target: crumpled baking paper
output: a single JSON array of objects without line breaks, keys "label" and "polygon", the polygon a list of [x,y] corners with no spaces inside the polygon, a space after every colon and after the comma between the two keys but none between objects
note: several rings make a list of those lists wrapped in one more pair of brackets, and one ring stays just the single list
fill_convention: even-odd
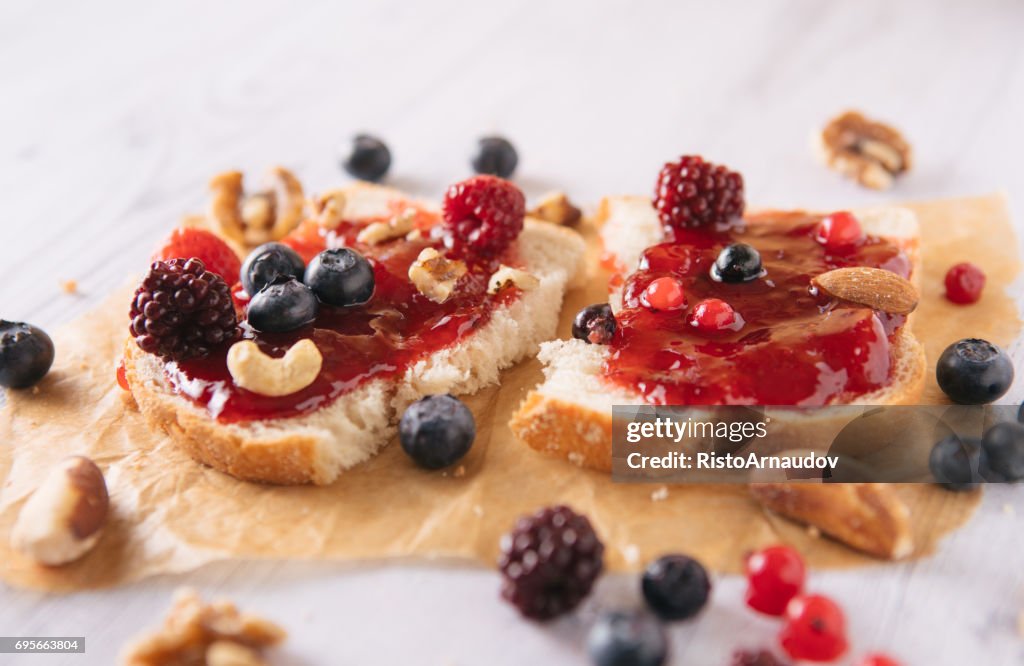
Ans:
[{"label": "crumpled baking paper", "polygon": [[[11,585],[60,591],[119,585],[153,575],[187,571],[217,560],[267,558],[354,561],[414,558],[456,560],[473,565],[494,566],[500,537],[520,515],[552,503],[567,503],[589,516],[605,543],[608,569],[633,571],[664,552],[683,551],[698,558],[714,571],[738,571],[746,551],[781,540],[795,544],[814,568],[864,565],[874,561],[763,510],[748,497],[744,487],[612,483],[607,476],[532,451],[513,439],[506,422],[541,374],[537,361],[527,361],[504,373],[502,385],[467,398],[478,422],[478,436],[471,452],[455,470],[428,472],[415,467],[394,442],[370,462],[348,472],[330,487],[274,487],[245,483],[191,461],[162,433],[151,430],[115,382],[115,368],[125,340],[130,289],[126,287],[88,314],[56,333],[57,361],[37,390],[8,391],[8,405],[0,416],[0,478],[6,479],[0,493],[0,577]],[[924,260],[921,303],[914,325],[932,364],[948,343],[966,336],[984,337],[1005,346],[1021,331],[1016,305],[1004,291],[1020,269],[1004,196],[996,195],[910,205],[921,217]],[[22,504],[56,459],[73,454],[90,455],[105,471],[114,510],[98,547],[79,562],[60,568],[43,568],[10,549],[8,536]],[[967,521],[978,502],[978,493],[949,493],[930,485],[907,485],[897,488],[911,508],[918,556],[933,552],[942,536]],[[968,307],[951,305],[943,297],[942,278],[949,265],[966,259],[984,266],[989,282],[981,303]],[[601,279],[592,279],[586,288],[568,293],[558,335],[569,336],[571,317],[583,305],[607,300]],[[923,402],[944,401],[931,371]],[[596,265],[597,247],[592,229],[583,227],[591,242],[591,265]]]}]

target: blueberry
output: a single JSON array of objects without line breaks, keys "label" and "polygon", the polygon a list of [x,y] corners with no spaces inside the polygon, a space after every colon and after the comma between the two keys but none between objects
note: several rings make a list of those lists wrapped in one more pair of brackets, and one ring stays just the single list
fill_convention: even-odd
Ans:
[{"label": "blueberry", "polygon": [[937,483],[950,490],[957,491],[970,490],[978,486],[981,481],[980,469],[981,465],[981,445],[977,439],[962,439],[956,435],[950,435],[939,441],[933,448],[929,457],[929,467]]},{"label": "blueberry", "polygon": [[652,611],[664,620],[683,620],[694,616],[704,607],[710,594],[711,585],[707,572],[699,562],[687,556],[677,554],[663,556],[648,565],[642,577],[641,586],[643,595]]},{"label": "blueberry", "polygon": [[573,337],[584,341],[590,344],[609,344],[612,340],[617,327],[616,320],[608,303],[588,306],[579,311],[573,321],[572,330]]},{"label": "blueberry", "polygon": [[663,627],[657,619],[643,612],[630,611],[607,611],[596,621],[587,638],[587,648],[592,661],[597,666],[659,666],[665,663],[668,650],[667,638]]},{"label": "blueberry", "polygon": [[251,299],[248,308],[248,323],[257,331],[271,333],[287,332],[300,328],[312,322],[316,317],[318,309],[318,300],[310,288],[293,278],[280,278],[273,283],[266,286]]},{"label": "blueberry", "polygon": [[347,156],[342,162],[343,169],[352,177],[362,180],[376,182],[380,181],[390,168],[392,159],[390,151],[385,143],[376,137],[365,134],[358,134],[353,140]]},{"label": "blueberry", "polygon": [[39,328],[28,324],[0,320],[0,385],[9,388],[26,388],[35,384],[43,378],[49,370],[54,360],[54,345],[49,336]]},{"label": "blueberry", "polygon": [[474,417],[470,411],[460,400],[450,395],[431,395],[411,404],[404,413],[399,424],[399,435],[402,448],[419,466],[429,469],[439,469],[453,464],[466,455],[474,442],[476,431]]},{"label": "blueberry", "polygon": [[936,368],[936,378],[940,387],[952,401],[962,404],[980,404],[989,403],[999,398],[1009,390],[1014,377],[1014,368],[1009,358],[999,347],[984,340],[976,339],[963,339],[947,347],[938,360]]},{"label": "blueberry", "polygon": [[726,246],[719,254],[711,268],[710,275],[713,280],[728,283],[740,283],[754,280],[763,274],[762,260],[758,251],[750,245],[739,243]]},{"label": "blueberry", "polygon": [[1024,424],[1024,402],[1019,407],[1017,413],[1017,421]]},{"label": "blueberry", "polygon": [[247,294],[254,296],[269,284],[282,277],[293,277],[298,280],[302,280],[305,265],[301,257],[291,248],[280,243],[272,242],[257,247],[249,254],[242,266],[240,274],[240,279],[243,287]]},{"label": "blueberry", "polygon": [[305,282],[322,302],[336,306],[352,306],[366,303],[374,293],[375,280],[372,265],[362,256],[349,248],[338,248],[323,251],[310,262],[305,272]]},{"label": "blueberry", "polygon": [[478,140],[477,151],[470,162],[475,173],[493,175],[506,179],[511,177],[518,164],[518,154],[513,145],[505,138],[498,136],[488,136]]},{"label": "blueberry", "polygon": [[[1000,423],[989,429],[985,434],[982,441],[982,450],[985,460],[984,468],[996,474],[1002,480],[1014,482],[1024,480],[1024,425],[1017,423]],[[987,480],[998,480],[993,477]]]}]

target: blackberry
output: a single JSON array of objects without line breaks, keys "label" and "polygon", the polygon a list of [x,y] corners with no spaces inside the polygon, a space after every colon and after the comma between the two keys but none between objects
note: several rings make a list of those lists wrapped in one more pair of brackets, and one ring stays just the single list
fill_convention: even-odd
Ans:
[{"label": "blackberry", "polygon": [[726,168],[706,162],[700,156],[683,156],[678,161],[666,163],[659,174],[653,202],[663,226],[668,230],[709,225],[721,222],[729,222],[742,216],[745,207],[743,179],[741,175]]},{"label": "blackberry", "polygon": [[503,577],[501,596],[517,607],[525,617],[538,620],[550,619],[572,610],[588,595],[603,566],[603,546],[587,518],[576,513],[566,506],[546,507],[533,515],[520,518],[514,530],[501,540],[501,553],[498,564]]},{"label": "blackberry", "polygon": [[525,198],[520,189],[510,182],[493,176],[481,175],[472,177],[451,186],[444,197],[443,208],[445,239],[447,245],[459,251],[467,250],[484,255],[497,255],[509,246],[522,231],[525,214]]},{"label": "blackberry", "polygon": [[131,321],[130,330],[138,346],[144,351],[161,357],[166,361],[180,361],[208,355],[213,347],[237,337],[237,318],[229,288],[222,277],[207,270],[201,260],[177,258],[172,260],[154,262],[135,294],[130,311]]}]

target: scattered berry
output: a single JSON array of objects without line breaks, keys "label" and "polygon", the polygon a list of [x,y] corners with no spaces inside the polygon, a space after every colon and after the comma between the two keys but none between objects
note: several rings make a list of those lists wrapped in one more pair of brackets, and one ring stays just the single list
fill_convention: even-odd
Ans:
[{"label": "scattered berry", "polygon": [[933,447],[929,457],[929,467],[937,483],[949,490],[962,491],[974,489],[981,483],[980,466],[981,445],[977,440],[961,439],[956,434],[945,437]]},{"label": "scattered berry", "polygon": [[293,277],[301,281],[304,275],[305,265],[302,259],[294,249],[280,243],[272,242],[257,247],[249,254],[240,270],[240,278],[243,288],[250,296],[254,296],[266,286],[281,278]]},{"label": "scattered berry", "polygon": [[222,277],[206,270],[202,261],[195,258],[177,258],[167,261],[155,261],[135,293],[130,312],[131,321],[130,330],[138,346],[144,351],[161,357],[166,361],[180,361],[208,355],[212,348],[237,337],[237,318],[228,286]]},{"label": "scattered berry", "polygon": [[796,596],[789,604],[786,611],[786,622],[780,635],[781,645],[788,655],[794,659],[821,662],[834,660],[846,652],[848,646],[845,631],[845,618],[841,609],[831,600],[821,595]]},{"label": "scattered berry", "polygon": [[746,594],[746,602],[748,606],[759,612],[774,616],[781,616],[785,611],[789,601],[802,592],[806,577],[806,569],[802,556],[794,549],[787,546],[771,546],[753,553],[746,559],[745,566],[748,583]]},{"label": "scattered berry", "polygon": [[653,202],[663,226],[668,231],[690,227],[696,227],[732,221],[742,216],[745,207],[742,176],[723,167],[706,162],[700,156],[683,156],[678,161],[666,163],[659,173]]},{"label": "scattered berry", "polygon": [[37,383],[47,374],[54,360],[54,345],[49,336],[42,330],[29,324],[0,320],[0,385],[9,388],[27,388]]},{"label": "scattered berry", "polygon": [[901,666],[900,662],[886,655],[876,653],[865,656],[858,664],[858,666]]},{"label": "scattered berry", "polygon": [[220,276],[231,285],[239,275],[241,263],[235,251],[222,239],[208,230],[196,228],[177,228],[166,238],[153,256],[153,261],[164,261],[176,258],[198,258],[203,262],[207,270]]},{"label": "scattered berry", "polygon": [[471,164],[475,173],[492,175],[507,179],[511,177],[518,164],[518,154],[513,145],[505,138],[498,136],[488,136],[478,140],[476,153],[472,159]]},{"label": "scattered berry", "polygon": [[357,179],[374,182],[378,182],[385,176],[391,165],[392,160],[390,151],[385,143],[376,137],[365,134],[359,134],[353,138],[346,157],[342,160],[342,166],[349,175]]},{"label": "scattered berry", "polygon": [[486,255],[497,255],[514,241],[522,230],[525,213],[525,199],[522,192],[513,183],[493,176],[482,175],[472,177],[451,186],[446,193],[443,204],[443,226],[447,234],[446,242],[449,246]]},{"label": "scattered berry", "polygon": [[711,585],[707,572],[699,562],[687,556],[678,554],[664,556],[648,565],[642,577],[641,590],[648,605],[654,613],[664,620],[681,620],[693,617],[705,606],[711,591]]},{"label": "scattered berry", "polygon": [[786,666],[786,663],[780,660],[767,650],[749,651],[742,650],[734,652],[731,662],[731,666]]},{"label": "scattered berry", "polygon": [[743,318],[727,303],[719,299],[711,298],[699,302],[694,308],[689,320],[690,325],[705,333],[714,334],[730,331],[736,331],[743,327]]},{"label": "scattered berry", "polygon": [[126,391],[130,391],[130,386],[127,379],[124,359],[122,358],[119,362],[116,369],[116,380],[121,389]]},{"label": "scattered berry", "polygon": [[572,327],[572,334],[574,338],[582,340],[590,344],[597,344],[606,345],[611,343],[617,327],[616,320],[609,304],[605,303],[588,306],[579,311],[574,319]]},{"label": "scattered berry", "polygon": [[647,614],[637,611],[610,611],[601,615],[590,630],[587,641],[587,648],[593,664],[597,666],[660,666],[666,662],[668,650],[668,641],[663,627],[656,619]]},{"label": "scattered berry", "polygon": [[952,401],[962,404],[983,404],[992,402],[1006,393],[1012,384],[1014,376],[1014,369],[1011,361],[999,347],[981,339],[963,339],[947,347],[939,358],[936,368],[936,378],[940,387]]},{"label": "scattered berry", "polygon": [[996,477],[988,480],[997,480],[1015,482],[1024,480],[1024,424],[1005,422],[994,426],[985,433],[982,442],[982,453],[984,458],[985,466],[983,473],[987,471],[994,473]]},{"label": "scattered berry", "polygon": [[986,280],[984,272],[974,264],[963,262],[955,265],[949,269],[945,277],[946,298],[952,302],[958,304],[971,304],[976,302],[980,299]]},{"label": "scattered berry", "polygon": [[710,270],[710,276],[714,281],[729,283],[741,283],[755,280],[763,274],[762,260],[758,251],[750,245],[739,243],[726,246],[719,254]]},{"label": "scattered berry", "polygon": [[829,251],[840,251],[854,247],[862,241],[864,237],[863,231],[857,218],[849,212],[837,212],[827,216],[820,222],[816,231],[815,239]]},{"label": "scattered berry", "polygon": [[679,281],[671,277],[661,277],[652,281],[644,291],[640,301],[654,310],[674,310],[685,306],[686,301],[682,286]]},{"label": "scattered berry", "polygon": [[312,260],[306,269],[304,282],[311,288],[321,302],[336,306],[354,306],[366,303],[373,295],[375,283],[373,268],[363,256],[348,248],[339,248],[324,250]]},{"label": "scattered berry", "polygon": [[293,278],[279,280],[265,287],[252,298],[248,307],[248,321],[251,327],[259,332],[276,333],[292,331],[311,323],[315,320],[318,310],[318,301],[311,289]]},{"label": "scattered berry", "polygon": [[603,566],[603,546],[587,518],[574,512],[567,506],[546,507],[533,515],[520,518],[513,531],[502,538],[498,565],[503,577],[501,595],[527,617],[538,620],[550,619],[572,610],[588,595]]},{"label": "scattered berry", "polygon": [[476,430],[474,417],[466,405],[452,395],[431,395],[411,404],[405,411],[400,421],[399,428],[400,443],[404,451],[420,466],[432,470],[450,466],[465,456],[474,442]]}]

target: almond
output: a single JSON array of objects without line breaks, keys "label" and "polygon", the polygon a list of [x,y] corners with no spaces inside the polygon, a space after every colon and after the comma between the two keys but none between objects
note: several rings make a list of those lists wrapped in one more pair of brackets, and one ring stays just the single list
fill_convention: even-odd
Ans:
[{"label": "almond", "polygon": [[919,298],[916,290],[910,282],[895,273],[883,269],[864,267],[850,267],[829,271],[812,279],[812,286],[821,292],[841,300],[890,314],[901,315],[910,314],[916,308]]}]

